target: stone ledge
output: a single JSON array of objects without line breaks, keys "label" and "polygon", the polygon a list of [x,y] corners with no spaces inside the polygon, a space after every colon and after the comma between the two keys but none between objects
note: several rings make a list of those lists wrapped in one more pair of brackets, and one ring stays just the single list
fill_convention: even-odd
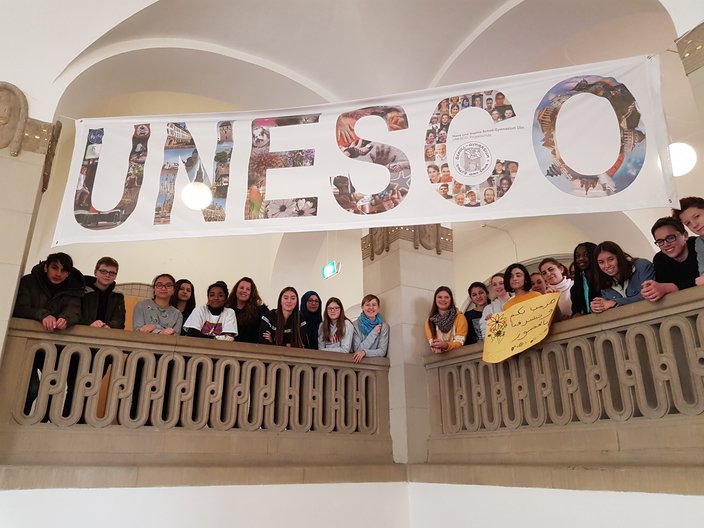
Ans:
[{"label": "stone ledge", "polygon": [[607,467],[593,466],[523,465],[409,465],[408,470],[408,482],[415,482],[477,485],[582,490],[620,491],[698,495],[704,494],[704,467],[668,466],[611,466]]},{"label": "stone ledge", "polygon": [[0,489],[102,488],[249,485],[391,482],[443,483],[452,484],[582,490],[599,490],[698,495],[704,494],[704,468],[679,466],[617,466],[497,465],[384,464],[352,466],[298,466],[205,468],[201,467],[27,466],[0,466]]},{"label": "stone ledge", "polygon": [[241,467],[197,467],[91,466],[0,466],[0,489],[89,488],[186,486],[253,485],[330,483],[397,482],[406,482],[406,466],[397,464],[344,466],[332,465],[309,466]]}]

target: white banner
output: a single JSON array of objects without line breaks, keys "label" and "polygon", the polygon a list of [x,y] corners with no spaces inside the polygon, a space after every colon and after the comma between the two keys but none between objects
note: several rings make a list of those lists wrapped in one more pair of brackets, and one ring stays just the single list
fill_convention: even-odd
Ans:
[{"label": "white banner", "polygon": [[[77,122],[75,148],[53,245],[76,243],[408,225],[668,206],[675,204],[668,150],[668,137],[660,99],[658,59],[634,58],[501,78],[375,99],[288,110],[250,113],[87,119]],[[205,191],[205,204],[191,210],[182,200],[183,192]]]}]

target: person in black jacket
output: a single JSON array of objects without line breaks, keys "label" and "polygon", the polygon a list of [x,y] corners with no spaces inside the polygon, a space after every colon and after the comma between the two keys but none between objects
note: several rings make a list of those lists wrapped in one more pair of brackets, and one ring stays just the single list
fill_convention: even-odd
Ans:
[{"label": "person in black jacket", "polygon": [[656,301],[670,293],[695,286],[699,274],[697,256],[695,245],[695,238],[689,238],[685,228],[681,221],[671,217],[665,217],[657,220],[651,230],[655,245],[661,250],[652,258],[655,269],[656,280],[645,281],[641,292],[644,298],[652,302]]},{"label": "person in black jacket", "polygon": [[570,294],[572,306],[572,316],[584,315],[591,313],[591,309],[590,304],[593,299],[601,295],[600,289],[598,288],[596,279],[597,267],[594,253],[596,248],[596,244],[589,242],[583,242],[576,246],[573,253],[575,270],[574,283],[570,290]]},{"label": "person in black jacket", "polygon": [[65,329],[70,326],[79,323],[81,316],[81,299],[84,293],[85,284],[83,275],[78,270],[74,268],[72,258],[64,253],[55,253],[48,256],[46,260],[33,267],[30,274],[23,276],[20,282],[13,314],[15,317],[31,319],[41,322],[44,329],[49,332]]},{"label": "person in black jacket", "polygon": [[[73,267],[72,257],[64,253],[49,254],[46,260],[34,266],[30,274],[23,276],[20,282],[13,315],[20,318],[33,319],[41,323],[46,332],[60,331],[80,322],[81,314],[81,299],[84,293],[85,284],[83,275]],[[40,382],[38,371],[42,370],[44,362],[43,354],[36,354],[31,371],[27,396],[23,413],[29,414],[38,394]],[[72,390],[75,379],[75,366],[68,373],[69,392]],[[72,400],[66,397],[66,406]]]},{"label": "person in black jacket", "polygon": [[116,284],[115,280],[117,276],[119,265],[117,261],[110,257],[102,257],[95,265],[94,276],[85,276],[86,291],[82,301],[82,317],[80,323],[91,327],[125,329],[125,304],[123,294],[114,291]]},{"label": "person in black jacket", "polygon": [[290,286],[283,289],[279,295],[276,309],[271,310],[261,317],[259,343],[298,348],[309,348],[306,329],[306,321],[302,319],[298,305],[298,295],[296,289]]}]

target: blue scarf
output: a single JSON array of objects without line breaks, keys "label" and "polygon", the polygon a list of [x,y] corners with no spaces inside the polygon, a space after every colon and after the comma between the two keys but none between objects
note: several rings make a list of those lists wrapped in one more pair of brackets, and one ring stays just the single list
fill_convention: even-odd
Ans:
[{"label": "blue scarf", "polygon": [[379,313],[375,318],[371,321],[363,312],[358,319],[359,324],[363,337],[365,337],[378,325],[382,323],[382,319]]}]

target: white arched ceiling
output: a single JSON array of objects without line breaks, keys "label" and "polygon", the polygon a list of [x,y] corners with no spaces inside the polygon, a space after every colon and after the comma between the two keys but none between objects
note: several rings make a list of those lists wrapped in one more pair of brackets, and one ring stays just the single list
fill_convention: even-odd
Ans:
[{"label": "white arched ceiling", "polygon": [[[300,106],[324,103],[326,99],[320,94],[285,75],[251,63],[218,53],[194,49],[156,47],[131,50],[106,57],[81,72],[69,85],[60,102],[57,113],[73,117],[86,117],[101,102],[111,98],[134,92],[165,91],[202,96],[221,101],[225,106],[242,110]],[[172,113],[184,113],[177,108]]]},{"label": "white arched ceiling", "polygon": [[[644,53],[659,53],[672,44],[675,32],[665,9],[656,0],[589,1],[509,0],[500,4],[493,0],[410,2],[406,0],[338,2],[311,0],[305,3],[276,0],[254,4],[212,1],[204,4],[183,0],[161,0],[138,10],[87,45],[67,64],[54,72],[56,85],[67,85],[56,114],[74,116],[130,114],[134,97],[147,101],[162,93],[190,95],[189,105],[175,97],[169,98],[174,107],[159,105],[159,113],[192,113],[204,111],[227,111],[290,107],[396,93],[454,83]],[[701,121],[692,117],[691,97],[681,86],[687,80],[678,72],[665,77],[664,82],[680,81],[672,108],[665,108],[680,130],[697,130]],[[277,255],[271,270],[286,267],[281,247],[296,247],[296,234],[281,242],[267,240],[265,255]],[[473,225],[457,225],[455,241],[471,243]],[[204,242],[207,253],[216,253],[224,240],[235,246],[237,239],[228,237]],[[554,218],[588,231],[589,221]],[[601,224],[630,222],[621,212]],[[321,247],[323,233],[308,241],[312,249]],[[588,238],[601,240],[601,227],[594,227]],[[70,156],[70,146],[59,152],[58,156]],[[508,221],[506,229],[514,229],[516,224]]]}]

